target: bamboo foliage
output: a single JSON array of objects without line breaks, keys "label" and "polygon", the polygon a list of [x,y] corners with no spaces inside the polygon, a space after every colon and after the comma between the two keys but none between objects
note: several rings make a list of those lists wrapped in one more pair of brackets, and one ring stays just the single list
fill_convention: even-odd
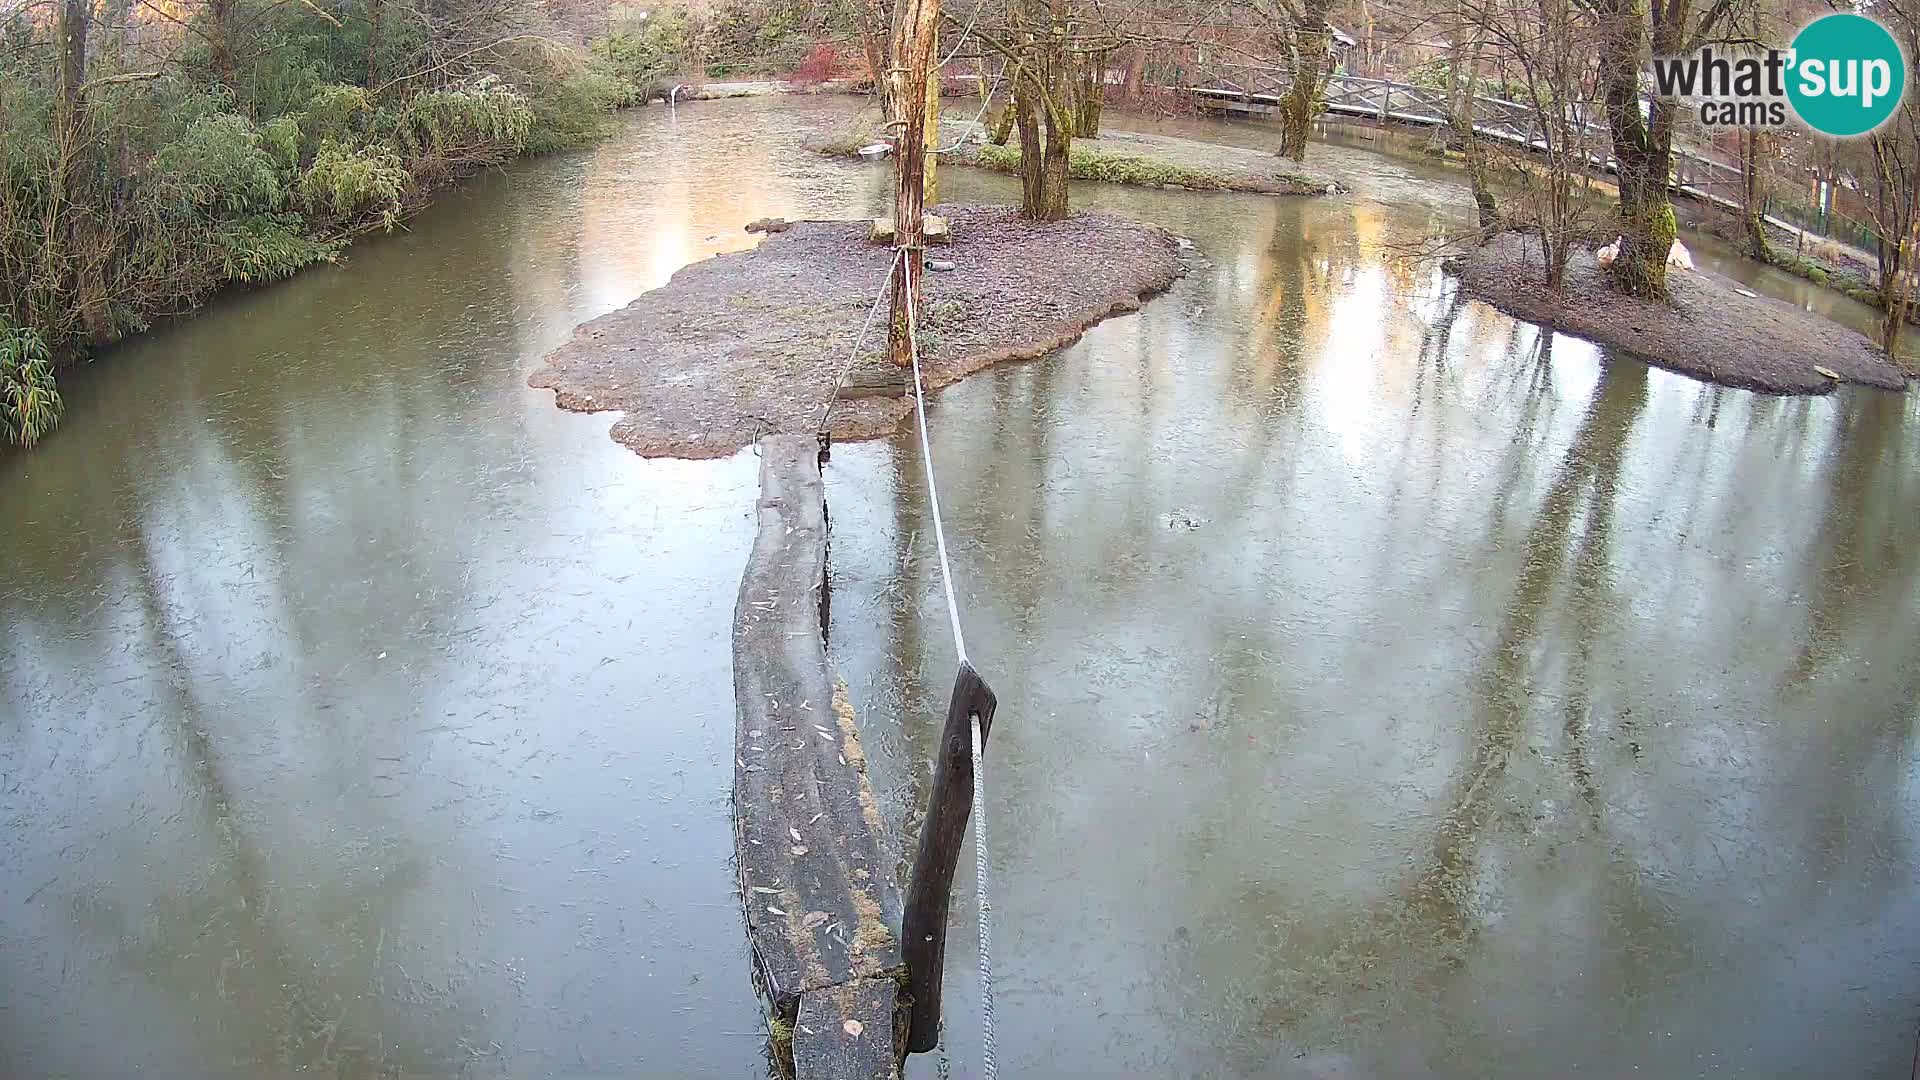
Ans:
[{"label": "bamboo foliage", "polygon": [[63,410],[63,404],[54,380],[51,359],[44,342],[35,330],[0,323],[0,439],[19,447],[31,447],[53,427]]}]

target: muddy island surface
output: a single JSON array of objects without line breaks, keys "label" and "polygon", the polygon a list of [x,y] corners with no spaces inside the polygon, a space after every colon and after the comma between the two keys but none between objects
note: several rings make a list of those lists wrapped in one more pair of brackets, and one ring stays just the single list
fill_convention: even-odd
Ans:
[{"label": "muddy island surface", "polygon": [[[754,249],[692,264],[624,308],[585,323],[529,377],[529,386],[555,390],[557,405],[573,411],[623,410],[613,438],[644,456],[707,458],[729,455],[765,433],[817,431],[847,369],[857,335],[887,275],[893,249],[869,243],[870,221],[796,221]],[[1006,207],[940,207],[951,224],[952,244],[931,249],[930,258],[953,269],[926,272],[922,357],[929,386],[941,386],[1000,361],[1037,357],[1076,339],[1089,325],[1137,307],[1180,275],[1179,242],[1165,229],[1089,212],[1056,223],[1028,223]],[[871,377],[886,368],[884,313],[871,330],[853,367],[854,381],[878,388],[836,402],[828,425],[837,440],[869,438],[891,433],[911,408],[903,380]]]},{"label": "muddy island surface", "polygon": [[1606,346],[1626,350],[1652,364],[1720,384],[1779,394],[1825,393],[1844,381],[1897,391],[1905,388],[1907,375],[1863,335],[1786,302],[1753,294],[1732,281],[1706,270],[1674,271],[1667,276],[1671,303],[1629,297],[1615,290],[1590,249],[1573,253],[1561,295],[1546,289],[1540,246],[1535,238],[1509,231],[1446,262],[1467,292],[1517,317],[1545,324]]}]

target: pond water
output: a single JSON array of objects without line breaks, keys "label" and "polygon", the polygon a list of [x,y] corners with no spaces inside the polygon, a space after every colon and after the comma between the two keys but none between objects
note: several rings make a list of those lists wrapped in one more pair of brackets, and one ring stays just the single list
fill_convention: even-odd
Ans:
[{"label": "pond water", "polygon": [[[1316,148],[1356,176],[1357,195],[1306,201],[1078,187],[1076,200],[1164,224],[1195,242],[1193,270],[1166,295],[1043,361],[991,370],[936,395],[930,422],[971,651],[1001,696],[989,773],[1000,1064],[1012,1075],[1483,1076],[1592,1075],[1897,1076],[1911,1064],[1920,998],[1920,407],[1880,392],[1782,399],[1704,386],[1508,320],[1389,255],[1460,209],[1452,174],[1349,147]],[[476,179],[396,235],[357,246],[345,264],[221,302],[65,378],[69,418],[42,449],[0,461],[0,845],[0,1075],[757,1075],[765,1066],[729,859],[733,717],[727,628],[751,526],[755,461],[641,461],[606,438],[610,417],[561,414],[524,377],[578,323],[625,303],[691,260],[751,245],[749,219],[868,214],[885,203],[885,168],[813,158],[795,129],[833,122],[847,101],[723,101],[634,114],[607,144]],[[889,819],[906,834],[952,671],[914,434],[835,449],[832,650],[852,686]],[[957,902],[944,1052],[913,1062],[915,1076],[978,1071],[971,903]],[[1010,201],[1009,178],[945,169],[945,198]]]}]

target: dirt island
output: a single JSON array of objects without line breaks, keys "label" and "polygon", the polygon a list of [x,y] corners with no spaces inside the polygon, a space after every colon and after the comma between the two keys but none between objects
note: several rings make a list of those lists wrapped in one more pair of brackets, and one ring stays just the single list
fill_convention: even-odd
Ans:
[{"label": "dirt island", "polygon": [[[557,405],[575,411],[623,410],[612,436],[641,455],[705,458],[729,455],[768,432],[817,432],[832,401],[829,426],[836,440],[870,438],[891,433],[912,407],[903,381],[886,379],[884,311],[855,358],[853,343],[887,275],[893,249],[869,242],[869,221],[797,221],[753,248],[685,266],[664,286],[582,326],[529,377],[529,386],[555,390]],[[930,389],[1003,361],[1036,357],[1075,340],[1086,328],[1113,314],[1131,311],[1180,275],[1179,241],[1164,229],[1098,213],[1080,213],[1054,224],[1024,221],[1010,207],[938,207],[951,224],[952,244],[930,249],[930,258],[952,269],[927,271],[921,344]],[[854,381],[880,389],[836,401],[843,374],[852,369]]]}]

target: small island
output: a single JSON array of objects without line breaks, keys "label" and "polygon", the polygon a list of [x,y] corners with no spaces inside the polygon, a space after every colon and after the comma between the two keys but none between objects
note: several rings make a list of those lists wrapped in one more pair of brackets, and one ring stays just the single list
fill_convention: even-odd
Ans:
[{"label": "small island", "polygon": [[[894,249],[871,243],[872,223],[860,220],[785,222],[757,248],[692,264],[627,306],[584,324],[531,375],[528,385],[555,390],[557,405],[574,411],[625,411],[611,431],[615,439],[644,456],[707,458],[729,455],[767,432],[818,432],[825,421],[837,440],[889,435],[911,408],[905,380],[886,370],[884,324],[877,322],[854,357],[854,339],[885,280]],[[921,346],[929,387],[944,385],[998,362],[1037,357],[1076,339],[1086,328],[1112,315],[1137,309],[1144,299],[1168,287],[1181,272],[1178,240],[1161,228],[1089,211],[1044,224],[1020,218],[1012,208],[956,206],[936,210],[950,223],[951,244],[931,250],[943,271],[926,272]],[[828,411],[850,369],[861,389]]]},{"label": "small island", "polygon": [[1896,391],[1906,387],[1906,374],[1865,336],[1785,301],[1753,294],[1729,279],[1705,270],[1674,270],[1667,275],[1668,301],[1633,297],[1616,290],[1591,248],[1572,251],[1560,293],[1547,289],[1539,239],[1518,231],[1507,231],[1446,261],[1466,292],[1510,314],[1631,353],[1649,363],[1720,384],[1779,394],[1826,393],[1843,381]]}]

